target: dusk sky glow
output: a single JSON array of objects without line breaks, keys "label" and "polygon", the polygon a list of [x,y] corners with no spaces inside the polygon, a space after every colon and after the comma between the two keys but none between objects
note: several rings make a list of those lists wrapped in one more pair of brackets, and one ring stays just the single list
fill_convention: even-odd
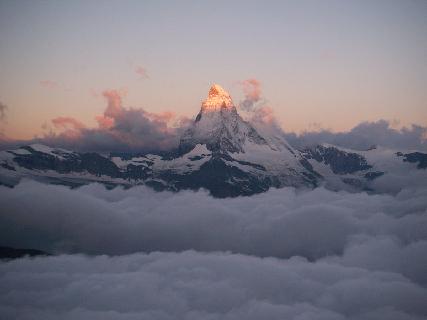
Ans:
[{"label": "dusk sky glow", "polygon": [[43,133],[42,126],[59,117],[72,117],[88,127],[97,127],[96,117],[103,114],[106,102],[102,94],[105,90],[122,90],[124,107],[143,108],[150,113],[172,112],[179,116],[195,117],[211,84],[218,83],[229,91],[236,105],[245,98],[241,82],[247,79],[257,79],[261,85],[261,102],[273,109],[280,124],[288,132],[326,128],[335,131],[346,131],[363,121],[389,120],[397,126],[416,124],[427,126],[427,1],[421,1],[195,1],[1,1],[0,5],[0,102],[8,107],[2,131],[6,137],[13,139],[28,139]]}]

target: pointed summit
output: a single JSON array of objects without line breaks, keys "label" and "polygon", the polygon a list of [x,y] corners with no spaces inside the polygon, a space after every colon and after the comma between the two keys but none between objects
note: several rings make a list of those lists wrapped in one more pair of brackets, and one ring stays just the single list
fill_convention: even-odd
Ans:
[{"label": "pointed summit", "polygon": [[209,92],[209,97],[218,96],[229,96],[228,92],[225,91],[221,86],[217,84],[213,84],[210,89]]},{"label": "pointed summit", "polygon": [[229,109],[235,108],[231,97],[228,92],[224,90],[221,86],[217,84],[213,84],[210,89],[208,94],[208,98],[202,103],[202,111],[220,111],[222,108]]},{"label": "pointed summit", "polygon": [[249,142],[257,144],[265,144],[266,142],[250,124],[242,119],[238,113],[228,92],[220,86],[214,83],[209,90],[208,98],[202,103],[202,107],[193,124],[182,136],[180,142],[180,147],[181,152],[187,152],[192,149],[198,144],[206,145],[208,150],[221,153],[230,152],[244,152],[244,143]]}]

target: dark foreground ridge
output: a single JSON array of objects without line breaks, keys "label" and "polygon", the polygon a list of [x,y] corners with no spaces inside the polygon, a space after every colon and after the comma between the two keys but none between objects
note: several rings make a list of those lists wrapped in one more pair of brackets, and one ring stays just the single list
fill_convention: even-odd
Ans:
[{"label": "dark foreground ridge", "polygon": [[52,255],[48,253],[40,250],[32,249],[20,249],[2,246],[0,246],[0,259],[7,260],[20,258],[28,256],[30,257],[41,256],[49,256]]}]

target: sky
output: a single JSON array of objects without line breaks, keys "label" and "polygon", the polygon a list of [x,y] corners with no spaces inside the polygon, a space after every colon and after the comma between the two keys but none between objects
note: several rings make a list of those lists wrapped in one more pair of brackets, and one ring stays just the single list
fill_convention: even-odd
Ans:
[{"label": "sky", "polygon": [[103,113],[106,105],[104,91],[113,89],[122,92],[125,107],[141,108],[151,113],[171,112],[188,117],[195,117],[212,83],[218,83],[229,91],[237,104],[245,97],[241,84],[246,79],[256,79],[262,85],[262,102],[273,110],[281,126],[289,133],[324,128],[334,131],[347,131],[363,121],[389,120],[396,127],[412,124],[427,125],[427,1],[161,1],[0,1],[0,105],[0,119],[3,135],[13,139],[29,139],[42,133],[51,120],[60,117],[73,117],[88,127],[97,127],[96,117]]}]

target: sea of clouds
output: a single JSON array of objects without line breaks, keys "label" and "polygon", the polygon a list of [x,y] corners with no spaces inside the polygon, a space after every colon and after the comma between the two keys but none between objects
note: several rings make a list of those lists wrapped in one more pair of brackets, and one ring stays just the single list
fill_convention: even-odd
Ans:
[{"label": "sea of clouds", "polygon": [[5,246],[41,249],[58,255],[31,259],[27,258],[0,263],[0,313],[4,319],[351,319],[426,319],[427,312],[427,188],[405,189],[395,195],[370,195],[363,193],[334,192],[319,188],[308,191],[300,191],[290,188],[276,189],[254,196],[229,199],[214,199],[205,192],[182,191],[178,193],[158,192],[142,187],[108,190],[96,183],[76,189],[24,181],[14,188],[0,187],[0,243]]}]

